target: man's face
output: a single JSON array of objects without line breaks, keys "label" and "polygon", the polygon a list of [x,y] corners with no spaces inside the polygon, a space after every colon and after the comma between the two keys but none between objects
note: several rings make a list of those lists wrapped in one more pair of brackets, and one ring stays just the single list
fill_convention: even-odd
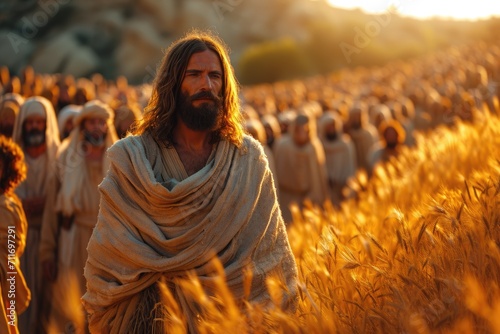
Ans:
[{"label": "man's face", "polygon": [[393,128],[390,127],[386,129],[384,133],[384,137],[388,148],[395,148],[398,144],[398,132]]},{"label": "man's face", "polygon": [[267,143],[271,147],[274,142],[274,133],[270,125],[269,124],[265,124],[264,127],[266,133]]},{"label": "man's face", "polygon": [[352,118],[351,127],[354,129],[361,129],[362,125],[361,112],[356,112],[351,116]]},{"label": "man's face", "polygon": [[14,127],[15,119],[15,114],[13,113],[5,113],[0,120],[0,134],[1,134],[7,137],[12,137]]},{"label": "man's face", "polygon": [[332,141],[336,140],[338,135],[337,132],[335,121],[334,121],[327,123],[325,126],[325,136],[327,140]]},{"label": "man's face", "polygon": [[33,116],[28,116],[25,120],[23,124],[23,132],[22,130],[23,137],[23,141],[26,147],[37,147],[43,145],[45,142],[46,122],[45,118],[39,115],[31,115]]},{"label": "man's face", "polygon": [[84,120],[82,124],[83,124],[83,129],[84,137],[85,141],[93,146],[100,146],[104,145],[104,142],[108,131],[108,127],[106,122],[107,121],[100,117],[91,117]]},{"label": "man's face", "polygon": [[197,131],[203,131],[212,130],[216,125],[222,113],[220,96],[222,87],[223,78],[221,62],[218,57],[214,52],[208,50],[193,54],[189,60],[181,86],[181,92],[177,106],[180,119],[191,129]]},{"label": "man's face", "polygon": [[305,123],[306,124],[296,124],[294,131],[293,138],[294,141],[296,145],[300,147],[305,145],[309,143],[310,141],[310,136],[309,132],[310,132],[309,128],[309,124]]}]

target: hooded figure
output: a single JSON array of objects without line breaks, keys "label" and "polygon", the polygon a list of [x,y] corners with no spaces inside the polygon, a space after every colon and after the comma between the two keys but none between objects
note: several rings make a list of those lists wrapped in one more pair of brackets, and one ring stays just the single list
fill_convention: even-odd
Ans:
[{"label": "hooded figure", "polygon": [[82,110],[82,106],[72,104],[66,106],[61,109],[58,115],[58,127],[61,141],[69,136],[74,127],[74,119],[77,114]]},{"label": "hooded figure", "polygon": [[316,124],[313,116],[301,112],[290,125],[288,136],[278,142],[275,149],[276,169],[278,177],[279,193],[280,204],[285,221],[290,223],[292,217],[289,206],[293,202],[301,205],[304,200],[308,199],[317,204],[322,204],[328,198],[328,181],[324,151],[320,141],[317,136],[316,131]]},{"label": "hooded figure", "polygon": [[28,231],[25,251],[21,259],[21,268],[25,276],[27,284],[32,294],[32,299],[29,307],[19,318],[19,328],[21,333],[36,333],[41,326],[40,311],[42,306],[41,271],[39,255],[40,230],[47,196],[50,186],[50,179],[54,176],[56,169],[55,159],[60,142],[56,116],[52,104],[46,99],[42,97],[30,97],[22,105],[14,126],[13,139],[23,150],[28,171],[26,180],[16,189],[16,193],[22,201],[28,222]]},{"label": "hooded figure", "polygon": [[340,116],[332,112],[326,112],[319,121],[319,137],[323,145],[325,152],[326,163],[330,188],[331,201],[335,204],[339,204],[342,199],[342,190],[348,179],[356,174],[356,156],[354,144],[349,136],[343,133],[343,123]]},{"label": "hooded figure", "polygon": [[264,151],[269,163],[269,167],[273,175],[274,180],[276,183],[277,178],[275,162],[273,153],[267,143],[266,132],[261,122],[257,119],[251,119],[245,121],[245,128],[248,133],[255,139],[260,142],[263,147]]},{"label": "hooded figure", "polygon": [[15,120],[19,112],[20,105],[13,101],[8,100],[0,102],[0,135],[11,138],[13,134]]},{"label": "hooded figure", "polygon": [[114,125],[119,139],[124,138],[129,130],[130,130],[134,123],[140,119],[142,115],[138,105],[132,104],[125,104],[120,106],[115,110],[115,114]]},{"label": "hooded figure", "polygon": [[368,122],[368,116],[366,106],[360,102],[356,102],[351,109],[349,116],[349,121],[348,132],[355,146],[356,152],[356,160],[358,167],[369,171],[369,157],[370,151],[374,145],[378,143],[379,137],[377,130],[373,125]]},{"label": "hooded figure", "polygon": [[[109,160],[105,154],[106,150],[118,139],[113,124],[113,112],[109,106],[97,100],[93,100],[86,103],[74,119],[74,128],[69,137],[62,144],[57,157],[58,176],[52,180],[53,190],[49,195],[47,201],[51,203],[43,218],[42,234],[40,248],[40,256],[42,264],[44,278],[49,282],[53,282],[51,294],[52,307],[50,311],[49,323],[60,331],[69,323],[78,328],[82,324],[83,314],[83,307],[80,313],[72,314],[65,312],[68,305],[80,305],[79,299],[85,290],[85,280],[83,276],[83,270],[87,257],[86,248],[96,222],[99,209],[99,198],[98,187],[109,167]],[[78,292],[71,295],[67,293],[68,284],[74,284],[73,290],[77,288]]]},{"label": "hooded figure", "polygon": [[383,139],[383,141],[377,145],[373,146],[370,155],[370,174],[375,167],[377,163],[382,162],[387,162],[390,158],[399,154],[401,148],[404,144],[406,135],[405,131],[401,124],[396,120],[390,120],[390,121],[382,123],[379,131]]}]

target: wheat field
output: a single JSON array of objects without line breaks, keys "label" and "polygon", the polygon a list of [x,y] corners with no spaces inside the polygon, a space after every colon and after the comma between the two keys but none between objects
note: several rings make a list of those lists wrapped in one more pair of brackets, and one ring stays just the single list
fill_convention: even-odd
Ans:
[{"label": "wheat field", "polygon": [[[328,202],[321,208],[307,203],[302,211],[293,206],[293,222],[287,231],[299,270],[299,300],[295,313],[284,312],[279,307],[284,289],[279,277],[268,280],[267,286],[275,306],[266,308],[248,303],[237,305],[225,283],[222,265],[214,261],[218,285],[216,296],[207,296],[194,274],[180,282],[184,292],[200,309],[198,333],[411,333],[500,333],[500,119],[485,112],[473,123],[458,122],[452,127],[439,127],[426,136],[418,135],[416,147],[404,149],[398,158],[377,167],[369,181],[361,171],[349,184],[356,194],[336,208]],[[168,333],[186,333],[185,320],[169,289],[160,285],[162,302],[158,304],[152,317],[166,324]],[[68,311],[74,310],[74,324],[82,324],[84,319],[78,319],[79,298],[68,297]],[[244,273],[251,282],[252,271]],[[247,296],[252,287],[246,286]]]},{"label": "wheat field", "polygon": [[[236,306],[224,284],[221,267],[219,295],[208,298],[194,278],[183,283],[185,291],[202,306],[204,311],[199,320],[199,332],[204,333],[476,333],[500,333],[500,119],[486,114],[474,124],[458,123],[452,128],[442,127],[425,137],[419,136],[417,148],[406,148],[398,158],[378,167],[370,181],[360,172],[350,185],[358,194],[337,208],[327,203],[322,208],[309,205],[302,211],[293,209],[294,221],[289,230],[289,238],[299,269],[300,280],[298,308],[294,314],[283,313],[278,307],[267,309],[248,304],[243,312]],[[167,320],[172,333],[184,333],[181,315],[166,290],[164,303],[169,310]],[[277,277],[267,282],[275,305],[279,305],[283,287]]]}]

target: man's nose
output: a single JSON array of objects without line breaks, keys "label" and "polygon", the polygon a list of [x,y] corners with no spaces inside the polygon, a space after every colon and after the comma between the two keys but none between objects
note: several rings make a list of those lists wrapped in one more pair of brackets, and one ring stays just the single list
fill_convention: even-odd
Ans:
[{"label": "man's nose", "polygon": [[202,80],[201,86],[201,90],[212,90],[213,86],[213,83],[209,75],[203,75],[201,80]]}]

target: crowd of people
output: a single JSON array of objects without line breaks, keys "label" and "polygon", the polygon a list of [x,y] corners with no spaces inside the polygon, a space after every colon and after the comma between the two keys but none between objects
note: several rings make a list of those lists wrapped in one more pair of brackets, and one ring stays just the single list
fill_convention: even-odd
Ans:
[{"label": "crowd of people", "polygon": [[[123,76],[111,82],[97,73],[88,78],[75,78],[70,75],[44,75],[35,73],[29,65],[16,77],[5,67],[0,68],[0,204],[2,240],[1,289],[5,310],[7,273],[7,233],[2,233],[10,226],[16,226],[16,255],[20,261],[17,291],[20,333],[37,333],[50,326],[58,332],[71,332],[79,323],[67,310],[67,280],[74,274],[81,297],[87,288],[83,274],[87,253],[87,246],[97,219],[100,198],[98,187],[106,174],[110,163],[105,151],[118,140],[126,136],[135,122],[140,120],[151,95],[151,85],[131,86]],[[472,46],[456,47],[421,59],[395,62],[382,67],[350,69],[302,80],[281,82],[242,88],[240,94],[244,126],[247,132],[261,143],[267,157],[285,222],[292,222],[291,203],[302,205],[306,200],[320,205],[328,198],[336,206],[350,193],[346,191],[347,181],[361,169],[369,176],[379,163],[395,157],[403,146],[415,146],[415,132],[429,131],[440,125],[452,125],[459,119],[472,122],[485,112],[500,114],[500,47],[479,43]]]}]

